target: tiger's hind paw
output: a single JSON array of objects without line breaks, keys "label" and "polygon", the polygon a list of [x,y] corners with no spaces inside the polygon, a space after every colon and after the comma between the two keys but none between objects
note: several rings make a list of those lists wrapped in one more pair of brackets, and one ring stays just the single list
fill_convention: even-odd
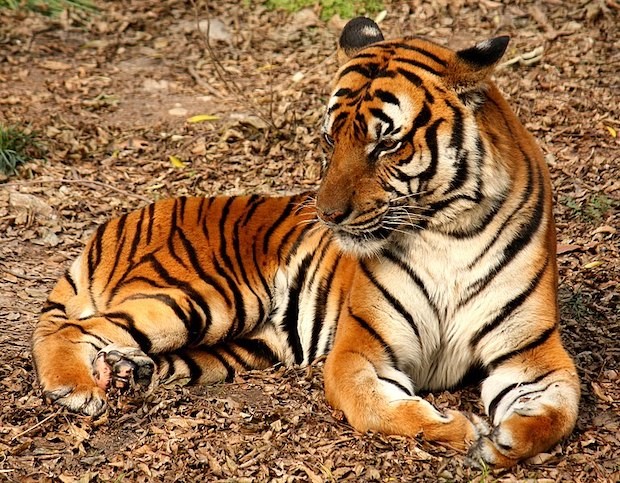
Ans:
[{"label": "tiger's hind paw", "polygon": [[108,406],[106,398],[105,391],[98,387],[90,385],[78,385],[74,387],[65,386],[50,390],[44,390],[44,399],[49,403],[56,403],[66,407],[72,411],[95,417],[99,416],[105,412]]},{"label": "tiger's hind paw", "polygon": [[490,466],[505,468],[510,467],[518,463],[519,459],[506,454],[510,452],[511,448],[506,446],[501,448],[493,441],[492,437],[486,436],[482,436],[470,448],[465,459],[465,465],[480,469]]},{"label": "tiger's hind paw", "polygon": [[144,388],[148,387],[151,383],[155,369],[155,364],[151,358],[138,348],[121,346],[112,344],[101,349],[97,355],[93,364],[93,375],[99,388],[106,392],[109,389],[114,388],[124,391],[130,389],[135,389],[139,386]]}]

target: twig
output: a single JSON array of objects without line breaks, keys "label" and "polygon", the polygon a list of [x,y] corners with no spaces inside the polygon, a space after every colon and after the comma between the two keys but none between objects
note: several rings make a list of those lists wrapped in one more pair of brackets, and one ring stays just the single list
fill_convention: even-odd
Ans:
[{"label": "twig", "polygon": [[38,281],[42,280],[42,277],[28,275],[19,273],[14,271],[7,268],[2,264],[1,268],[4,272],[19,278],[26,280],[34,280]]},{"label": "twig", "polygon": [[[214,67],[215,72],[220,80],[224,83],[227,88],[235,94],[246,101],[252,111],[273,130],[277,131],[273,118],[265,114],[261,108],[257,105],[255,101],[246,95],[246,91],[241,88],[228,73],[226,69],[219,60],[210,42],[209,37],[211,24],[211,20],[209,10],[209,1],[206,2],[207,28],[205,32],[201,36],[204,47]],[[197,31],[201,34],[198,10],[196,0],[192,0],[192,3]]]},{"label": "twig", "polygon": [[0,186],[18,186],[36,184],[56,183],[65,184],[80,184],[105,188],[124,195],[127,196],[136,198],[151,204],[153,200],[139,194],[126,191],[108,184],[103,183],[98,181],[82,179],[66,179],[62,178],[60,179],[34,180],[15,181],[4,184]]},{"label": "twig", "polygon": [[10,440],[11,442],[24,435],[32,431],[58,415],[60,411],[58,411],[45,418],[29,428],[16,435]]}]

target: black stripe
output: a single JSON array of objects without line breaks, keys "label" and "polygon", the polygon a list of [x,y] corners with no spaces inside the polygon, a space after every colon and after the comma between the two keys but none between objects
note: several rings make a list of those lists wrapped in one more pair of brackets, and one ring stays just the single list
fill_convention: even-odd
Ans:
[{"label": "black stripe", "polygon": [[300,299],[305,280],[308,272],[308,268],[313,258],[313,254],[308,254],[303,259],[301,263],[297,268],[297,272],[291,283],[289,290],[287,307],[284,312],[283,323],[283,328],[287,333],[287,338],[289,346],[293,352],[296,364],[301,364],[304,359],[303,349],[301,344],[299,332],[299,309]]},{"label": "black stripe", "polygon": [[[134,318],[129,314],[124,312],[120,312],[111,312],[104,314],[105,318],[118,327],[127,331],[139,346],[142,351],[148,354],[152,346],[151,342],[147,335],[136,327]],[[125,322],[126,326],[115,322],[114,319],[119,319]]]},{"label": "black stripe", "polygon": [[[503,398],[511,391],[516,388],[520,386],[536,384],[548,376],[556,370],[550,370],[537,377],[531,381],[523,381],[511,384],[498,393],[489,404],[488,413],[489,418],[492,424],[494,419],[497,407]],[[519,394],[518,398],[520,397],[528,393],[523,394]]]},{"label": "black stripe", "polygon": [[557,325],[554,325],[548,328],[529,343],[522,347],[504,354],[496,358],[487,364],[487,368],[494,369],[500,365],[510,359],[528,351],[535,349],[545,343],[557,329]]},{"label": "black stripe", "polygon": [[[140,240],[140,239],[143,234],[142,226],[143,222],[146,212],[146,210],[142,209],[137,223],[134,229],[134,235],[130,247],[130,251],[127,258],[128,264],[130,266],[133,259],[137,250]],[[130,267],[127,268],[128,271]]]},{"label": "black stripe", "polygon": [[66,314],[66,310],[64,304],[58,302],[54,302],[50,300],[47,300],[44,305],[40,312],[41,314],[42,315],[49,312],[54,310],[58,310],[62,312],[64,314]]},{"label": "black stripe", "polygon": [[353,126],[357,136],[361,137],[365,136],[367,130],[367,126],[366,119],[361,111],[356,111],[354,117]]},{"label": "black stripe", "polygon": [[155,203],[151,203],[148,207],[147,209],[148,215],[148,220],[146,234],[146,244],[148,245],[151,243],[153,231],[154,219],[155,207]]},{"label": "black stripe", "polygon": [[96,340],[100,343],[100,347],[97,348],[100,349],[110,344],[110,342],[101,338],[101,337],[88,331],[81,325],[71,322],[65,322],[57,328],[56,333],[57,333],[67,328],[73,328],[77,330],[84,335],[91,337]]},{"label": "black stripe", "polygon": [[177,206],[180,200],[175,198],[174,203],[172,210],[170,221],[170,232],[167,241],[168,254],[180,265],[185,268],[189,268],[183,259],[177,254],[177,250],[174,244],[174,238],[177,233],[180,237],[184,236],[182,229],[178,226],[178,211]]},{"label": "black stripe", "polygon": [[289,218],[292,211],[295,203],[292,202],[292,200],[289,200],[284,210],[276,220],[266,231],[263,240],[263,253],[267,255],[270,240],[276,230]]},{"label": "black stripe", "polygon": [[338,131],[341,127],[347,120],[349,116],[349,112],[347,111],[342,111],[337,114],[332,123],[332,132],[334,132]]},{"label": "black stripe", "polygon": [[303,226],[299,224],[293,224],[281,239],[277,253],[277,260],[282,262],[283,256],[283,252],[290,240],[297,231],[303,231]]},{"label": "black stripe", "polygon": [[549,259],[547,258],[542,268],[537,272],[535,276],[530,282],[527,288],[517,296],[503,306],[502,310],[490,321],[484,324],[475,334],[469,342],[472,349],[487,335],[492,331],[497,328],[518,308],[524,303],[538,286],[542,278],[548,267]]},{"label": "black stripe", "polygon": [[390,47],[397,48],[414,51],[420,53],[425,56],[431,59],[435,62],[443,67],[447,67],[447,62],[431,52],[427,50],[420,47],[400,42],[395,42],[393,43],[384,44],[386,47]]},{"label": "black stripe", "polygon": [[421,279],[409,264],[402,260],[394,253],[388,250],[384,250],[382,254],[383,256],[393,263],[408,275],[413,283],[417,286],[424,296],[436,317],[439,319],[439,309],[432,301],[428,290]]},{"label": "black stripe", "polygon": [[153,287],[158,288],[170,288],[168,285],[164,285],[153,279],[143,276],[136,276],[123,280],[123,282],[119,284],[114,287],[114,293],[111,295],[109,300],[112,301],[117,291],[124,286],[136,282],[143,282]]},{"label": "black stripe", "polygon": [[[537,232],[542,222],[544,206],[544,190],[542,186],[539,186],[538,198],[527,223],[516,230],[517,234],[510,242],[503,251],[503,257],[492,267],[488,271],[487,275],[473,283],[470,287],[472,291],[464,303],[468,301],[484,290],[495,276],[515,258],[530,242],[535,233]],[[470,266],[471,267],[480,260],[489,251],[499,238],[499,235],[508,224],[508,222],[516,213],[516,211],[521,209],[521,204],[501,228],[492,241],[487,245]]]},{"label": "black stripe", "polygon": [[98,227],[95,233],[93,241],[89,249],[87,259],[88,277],[90,282],[92,282],[94,275],[95,270],[100,262],[101,258],[102,243],[102,239],[108,226],[110,222],[105,224]]},{"label": "black stripe", "polygon": [[189,384],[194,384],[199,380],[203,373],[202,369],[188,354],[181,352],[175,352],[174,355],[184,362],[188,369],[189,373]]},{"label": "black stripe", "polygon": [[[109,286],[112,282],[114,277],[117,273],[117,269],[119,266],[124,247],[125,249],[126,237],[127,235],[125,229],[125,215],[119,220],[119,224],[117,227],[117,236],[116,240],[115,249],[114,259],[110,269],[106,283],[102,292],[106,292]],[[127,273],[131,267],[127,266],[123,278]],[[122,227],[120,221],[123,220]],[[92,275],[91,277],[91,284],[92,282]],[[118,279],[121,281],[122,277]]]},{"label": "black stripe", "polygon": [[350,306],[348,308],[349,315],[363,328],[378,342],[386,354],[390,361],[391,366],[398,367],[398,362],[394,353],[390,346],[386,342],[371,326],[368,322],[361,317],[353,313]]},{"label": "black stripe", "polygon": [[220,345],[219,350],[224,354],[231,358],[234,362],[236,364],[246,371],[250,370],[254,367],[247,362],[228,345]]},{"label": "black stripe", "polygon": [[246,227],[259,207],[266,203],[270,199],[267,197],[260,197],[257,195],[252,195],[248,200],[245,213],[244,213],[241,224],[242,227]]},{"label": "black stripe", "polygon": [[233,318],[233,323],[231,323],[225,338],[237,335],[244,330],[246,322],[246,312],[242,294],[238,285],[223,268],[214,254],[213,253],[212,258],[213,266],[218,275],[220,275],[226,282],[229,290],[232,294],[235,311]]},{"label": "black stripe", "polygon": [[391,60],[411,65],[417,67],[437,76],[441,76],[441,73],[437,70],[422,62],[412,59],[405,58],[401,57],[396,57]]},{"label": "black stripe", "polygon": [[416,74],[400,67],[396,69],[397,72],[414,85],[418,87],[422,85],[423,83],[422,79],[417,75]]},{"label": "black stripe", "polygon": [[324,325],[327,307],[328,297],[331,291],[334,278],[341,258],[339,254],[330,268],[327,275],[320,283],[317,293],[315,304],[315,314],[312,329],[311,342],[309,351],[308,362],[313,362],[316,357],[318,347],[319,337]]},{"label": "black stripe", "polygon": [[397,298],[393,295],[378,281],[364,262],[360,262],[360,267],[365,275],[369,280],[381,293],[384,298],[392,307],[395,310],[406,320],[414,332],[418,339],[421,346],[421,340],[418,327],[412,316],[405,308]]},{"label": "black stripe", "polygon": [[376,70],[378,68],[378,64],[366,63],[357,63],[350,65],[341,71],[338,77],[339,80],[350,73],[357,73],[367,78],[370,78],[372,70]]},{"label": "black stripe", "polygon": [[409,396],[413,396],[413,395],[410,390],[398,382],[392,379],[380,376],[377,376],[379,380],[381,380],[389,383],[395,386],[399,389],[404,392]]},{"label": "black stripe", "polygon": [[374,91],[374,95],[378,97],[382,102],[387,103],[393,104],[397,106],[400,106],[400,102],[399,100],[395,95],[388,91],[382,89],[378,89]]},{"label": "black stripe", "polygon": [[167,366],[166,373],[161,377],[164,381],[174,375],[175,371],[175,367],[173,358],[171,354],[167,353],[162,353],[164,354],[155,355],[155,358],[160,361],[163,360],[166,362]]},{"label": "black stripe", "polygon": [[[234,197],[230,197],[225,203],[222,209],[219,220],[220,248],[220,256],[224,265],[231,273],[234,278],[237,285],[239,286],[240,282],[231,259],[226,249],[229,241],[226,236],[226,228],[231,206],[235,199]],[[233,251],[239,251],[239,238],[233,236],[232,239]]]},{"label": "black stripe", "polygon": [[467,179],[469,169],[467,163],[468,156],[466,152],[463,152],[464,132],[463,119],[463,115],[459,109],[447,100],[444,103],[453,111],[453,119],[451,124],[452,130],[452,134],[450,142],[450,147],[455,148],[456,166],[455,174],[450,183],[444,195],[461,188]]},{"label": "black stripe", "polygon": [[75,282],[72,277],[69,269],[65,269],[64,276],[67,281],[73,290],[74,294],[77,294],[78,290]]},{"label": "black stripe", "polygon": [[431,160],[428,167],[419,175],[421,190],[426,191],[426,186],[422,185],[427,184],[436,174],[438,162],[438,152],[437,133],[439,126],[445,120],[440,117],[429,126],[425,133],[425,141],[431,156]]},{"label": "black stripe", "polygon": [[215,358],[225,369],[227,373],[225,378],[225,382],[232,382],[234,378],[235,374],[235,370],[222,355],[217,352],[217,350],[211,348],[206,346],[200,346],[199,350],[203,351]]},{"label": "black stripe", "polygon": [[277,364],[280,360],[276,354],[267,344],[267,343],[259,339],[238,339],[233,342],[241,348],[255,357],[259,358],[267,362],[271,365]]},{"label": "black stripe", "polygon": [[180,280],[172,276],[151,253],[148,257],[148,261],[152,264],[153,268],[158,275],[170,286],[178,289],[185,293],[188,298],[199,306],[205,315],[205,330],[208,328],[212,320],[211,313],[208,303],[203,298],[200,293],[193,288],[189,283]]},{"label": "black stripe", "polygon": [[177,197],[178,202],[175,206],[176,209],[178,206],[178,209],[180,213],[180,221],[182,225],[184,223],[186,206],[187,198],[186,196],[182,196],[178,198]]},{"label": "black stripe", "polygon": [[[232,236],[234,249],[235,259],[241,275],[241,278],[245,286],[249,289],[256,299],[259,311],[258,318],[259,322],[262,322],[265,318],[265,310],[263,301],[251,283],[248,276],[244,261],[242,259],[241,248],[240,244],[241,238],[239,231],[241,222],[244,220],[240,215],[234,223]],[[252,201],[248,201],[247,203],[252,203]]]},{"label": "black stripe", "polygon": [[176,316],[184,325],[188,333],[188,344],[198,343],[200,334],[203,332],[205,321],[195,309],[190,300],[190,309],[189,313],[186,313],[172,296],[165,294],[134,294],[122,300],[120,303],[129,300],[157,300],[170,308],[174,312]]},{"label": "black stripe", "polygon": [[394,128],[394,124],[392,118],[387,115],[384,111],[378,108],[370,108],[369,111],[372,115],[388,125],[388,131],[393,130]]},{"label": "black stripe", "polygon": [[[350,97],[354,97],[352,95],[354,91],[352,89],[348,88],[341,88],[333,94],[333,97],[339,97],[343,96]],[[354,93],[357,95],[360,91],[358,90]]]},{"label": "black stripe", "polygon": [[270,286],[267,281],[263,273],[258,261],[256,251],[258,247],[258,244],[255,244],[252,250],[252,261],[255,268],[255,271],[258,276],[261,283],[270,301],[272,300],[272,295]]},{"label": "black stripe", "polygon": [[201,281],[213,287],[225,301],[229,307],[232,305],[232,301],[222,285],[213,277],[206,272],[202,266],[198,257],[198,255],[194,246],[186,237],[182,231],[178,231],[179,238],[190,261],[191,269],[196,272]]},{"label": "black stripe", "polygon": [[[419,111],[411,125],[411,129],[403,136],[403,140],[413,143],[413,139],[418,130],[427,125],[430,120],[432,116],[432,112],[428,104],[424,103],[423,108]],[[403,164],[412,160],[408,157],[399,162],[399,164]]]}]

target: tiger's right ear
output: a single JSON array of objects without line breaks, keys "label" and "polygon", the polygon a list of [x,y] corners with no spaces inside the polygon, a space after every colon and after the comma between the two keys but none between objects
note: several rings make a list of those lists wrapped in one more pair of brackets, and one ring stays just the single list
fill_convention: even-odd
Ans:
[{"label": "tiger's right ear", "polygon": [[338,46],[337,57],[340,65],[342,65],[355,55],[361,49],[377,42],[384,40],[383,35],[378,25],[372,20],[366,17],[358,17],[349,21],[345,26],[342,31],[338,41]]}]

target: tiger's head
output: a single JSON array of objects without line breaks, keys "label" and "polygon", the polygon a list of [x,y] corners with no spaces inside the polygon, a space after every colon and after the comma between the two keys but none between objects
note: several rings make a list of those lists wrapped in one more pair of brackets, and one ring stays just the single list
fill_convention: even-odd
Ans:
[{"label": "tiger's head", "polygon": [[484,190],[502,192],[501,176],[483,167],[488,148],[476,114],[485,102],[490,73],[505,51],[509,38],[505,36],[490,39],[466,50],[454,51],[418,37],[386,41],[376,23],[369,19],[361,17],[352,20],[345,26],[339,40],[338,58],[342,61],[327,108],[322,128],[323,141],[329,151],[324,163],[323,175],[316,202],[318,217],[332,229],[343,250],[362,255],[377,253],[392,239],[426,228],[440,229],[458,224],[463,214],[484,202]]}]

